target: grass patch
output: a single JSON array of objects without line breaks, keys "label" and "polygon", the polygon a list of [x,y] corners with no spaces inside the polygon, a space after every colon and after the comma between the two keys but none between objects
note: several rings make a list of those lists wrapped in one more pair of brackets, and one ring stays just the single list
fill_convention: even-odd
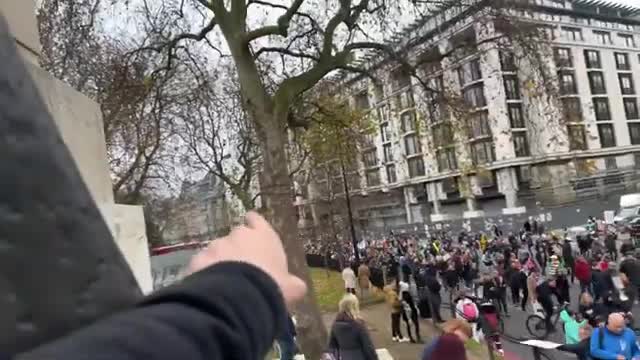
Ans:
[{"label": "grass patch", "polygon": [[[322,312],[333,312],[337,311],[339,302],[345,293],[344,286],[344,282],[342,279],[341,273],[320,268],[310,268],[311,276],[316,295],[317,301]],[[361,307],[377,303],[384,301],[384,294],[380,291],[374,288],[371,296],[364,300],[361,300]]]}]

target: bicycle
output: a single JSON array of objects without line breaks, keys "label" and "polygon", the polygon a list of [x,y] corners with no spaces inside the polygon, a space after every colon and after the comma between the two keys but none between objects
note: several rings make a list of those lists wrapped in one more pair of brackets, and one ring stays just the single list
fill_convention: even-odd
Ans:
[{"label": "bicycle", "polygon": [[[537,339],[542,340],[546,339],[549,335],[550,331],[547,327],[545,317],[537,313],[528,316],[526,320],[526,326],[528,331],[531,336]],[[560,313],[568,308],[568,304],[566,304],[553,311],[551,318],[551,322],[554,329],[557,328],[557,325],[560,320]]]}]

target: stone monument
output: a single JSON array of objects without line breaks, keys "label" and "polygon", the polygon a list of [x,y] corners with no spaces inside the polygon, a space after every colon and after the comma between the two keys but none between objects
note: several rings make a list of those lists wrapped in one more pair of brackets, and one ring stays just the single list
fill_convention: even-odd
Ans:
[{"label": "stone monument", "polygon": [[29,72],[48,108],[81,174],[84,181],[110,229],[113,237],[128,263],[142,291],[146,293],[152,290],[152,282],[149,255],[142,206],[115,205],[108,165],[102,118],[98,104],[51,75],[39,67],[40,46],[36,20],[35,0],[1,0],[0,5],[0,14],[4,15]]}]

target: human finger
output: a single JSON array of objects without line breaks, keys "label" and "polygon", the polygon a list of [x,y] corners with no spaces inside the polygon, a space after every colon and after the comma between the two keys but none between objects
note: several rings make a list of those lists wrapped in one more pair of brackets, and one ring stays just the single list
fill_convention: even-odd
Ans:
[{"label": "human finger", "polygon": [[246,226],[252,229],[263,231],[268,231],[275,234],[274,230],[270,223],[261,215],[254,211],[251,211],[246,214],[245,219]]},{"label": "human finger", "polygon": [[307,287],[306,283],[299,278],[291,274],[287,274],[280,285],[286,303],[291,304],[297,302],[303,298],[307,291]]}]

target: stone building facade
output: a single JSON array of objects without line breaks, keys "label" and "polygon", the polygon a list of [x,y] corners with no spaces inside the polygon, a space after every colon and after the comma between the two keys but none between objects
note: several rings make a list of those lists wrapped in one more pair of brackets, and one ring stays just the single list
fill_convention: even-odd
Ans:
[{"label": "stone building facade", "polygon": [[[359,155],[356,183],[351,190],[356,217],[362,226],[391,228],[397,226],[490,216],[522,214],[544,207],[560,206],[617,192],[635,191],[640,167],[640,3],[635,7],[608,1],[531,0],[526,8],[515,7],[502,10],[510,23],[486,10],[481,0],[466,8],[449,8],[430,18],[422,19],[398,36],[397,46],[408,45],[401,40],[423,37],[429,40],[411,44],[407,61],[416,65],[416,74],[411,74],[396,63],[373,56],[364,60],[379,82],[360,76],[343,79],[343,87],[353,106],[369,112],[379,131],[371,136]],[[326,187],[331,178],[315,172],[308,197],[297,199],[301,217],[316,221],[319,212],[313,189]],[[533,57],[526,41],[509,38],[514,26],[519,30],[533,28],[539,43],[537,55]],[[464,111],[455,110],[454,100],[441,100],[445,96],[460,102]]]}]

